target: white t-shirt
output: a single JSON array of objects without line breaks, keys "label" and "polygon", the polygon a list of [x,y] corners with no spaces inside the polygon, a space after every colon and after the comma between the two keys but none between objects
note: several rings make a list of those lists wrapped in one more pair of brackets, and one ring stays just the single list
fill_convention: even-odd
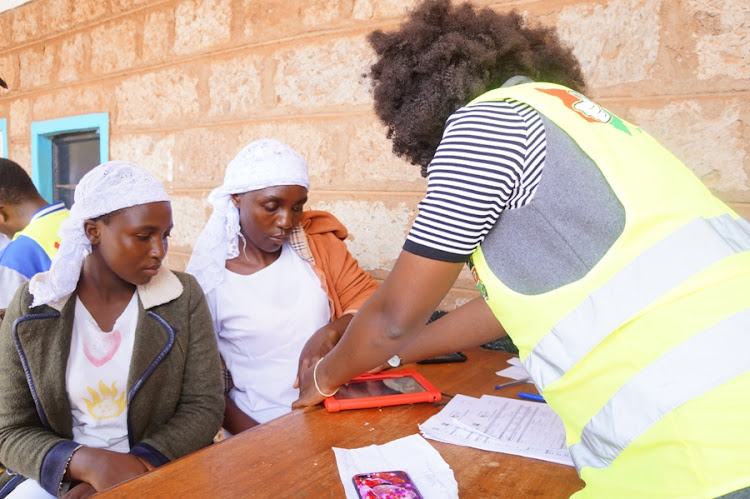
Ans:
[{"label": "white t-shirt", "polygon": [[304,345],[312,334],[330,321],[330,308],[328,298],[311,266],[295,253],[289,244],[285,243],[278,259],[267,267],[251,275],[241,275],[224,269],[224,282],[207,297],[212,314],[220,352],[232,376],[234,387],[230,392],[230,397],[241,410],[261,424],[291,411],[291,402],[298,398],[298,390],[292,388],[297,372],[299,356]]},{"label": "white t-shirt", "polygon": [[138,295],[135,291],[130,302],[115,323],[112,332],[103,332],[81,301],[76,298],[71,345],[66,374],[66,383],[73,416],[73,440],[87,446],[121,452],[129,452],[127,420],[127,383],[133,348],[138,312]]},{"label": "white t-shirt", "polygon": [[0,234],[0,252],[10,243],[10,239],[6,236],[4,234]]}]

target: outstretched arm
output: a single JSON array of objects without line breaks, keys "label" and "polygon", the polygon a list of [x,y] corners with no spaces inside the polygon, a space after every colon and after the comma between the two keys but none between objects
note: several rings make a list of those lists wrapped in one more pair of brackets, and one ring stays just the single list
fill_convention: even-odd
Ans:
[{"label": "outstretched arm", "polygon": [[321,358],[331,351],[340,340],[347,328],[353,317],[353,314],[347,313],[316,331],[307,341],[300,355],[298,366],[298,372],[293,387],[298,389],[300,377],[302,375]]},{"label": "outstretched arm", "polygon": [[[319,388],[324,392],[329,393],[352,378],[375,367],[380,365],[415,339],[432,313],[449,290],[464,264],[433,260],[402,251],[389,276],[353,318],[341,340],[331,352],[319,362],[316,374]],[[324,398],[315,388],[312,367],[302,377],[300,398],[293,404],[293,408],[317,404]]]},{"label": "outstretched arm", "polygon": [[506,335],[505,331],[482,297],[475,299],[453,311],[426,325],[416,338],[402,349],[399,354],[404,364],[418,361],[428,358],[449,353],[487,343]]}]

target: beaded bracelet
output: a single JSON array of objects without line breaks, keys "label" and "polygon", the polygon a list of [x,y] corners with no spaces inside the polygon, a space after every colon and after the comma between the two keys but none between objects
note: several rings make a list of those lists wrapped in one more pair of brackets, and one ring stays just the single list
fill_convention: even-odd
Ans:
[{"label": "beaded bracelet", "polygon": [[339,388],[335,389],[331,394],[327,394],[322,391],[319,386],[317,380],[317,369],[319,364],[323,359],[324,358],[320,358],[316,363],[314,367],[313,374],[314,384],[316,389],[321,396],[326,397],[330,397],[334,395],[338,392]]}]

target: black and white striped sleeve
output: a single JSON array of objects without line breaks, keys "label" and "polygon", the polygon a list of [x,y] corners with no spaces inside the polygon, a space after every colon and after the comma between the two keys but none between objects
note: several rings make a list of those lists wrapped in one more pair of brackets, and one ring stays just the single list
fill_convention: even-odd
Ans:
[{"label": "black and white striped sleeve", "polygon": [[531,200],[540,178],[546,155],[546,139],[542,120],[533,108],[513,100],[481,103],[459,109],[447,121],[442,140],[428,169],[428,186],[425,198],[420,202],[418,215],[407,237],[404,249],[412,253],[432,259],[451,262],[466,261],[496,222],[502,210],[521,207]]}]

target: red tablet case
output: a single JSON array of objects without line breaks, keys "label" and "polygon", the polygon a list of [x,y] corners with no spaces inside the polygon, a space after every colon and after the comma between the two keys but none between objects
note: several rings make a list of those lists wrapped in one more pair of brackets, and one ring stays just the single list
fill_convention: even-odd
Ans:
[{"label": "red tablet case", "polygon": [[374,374],[364,374],[353,379],[352,382],[361,381],[411,377],[426,390],[420,392],[346,399],[336,399],[335,395],[324,400],[325,408],[330,412],[337,412],[342,410],[379,407],[426,402],[438,402],[441,398],[441,392],[414,369],[408,368],[407,369],[389,370]]}]

